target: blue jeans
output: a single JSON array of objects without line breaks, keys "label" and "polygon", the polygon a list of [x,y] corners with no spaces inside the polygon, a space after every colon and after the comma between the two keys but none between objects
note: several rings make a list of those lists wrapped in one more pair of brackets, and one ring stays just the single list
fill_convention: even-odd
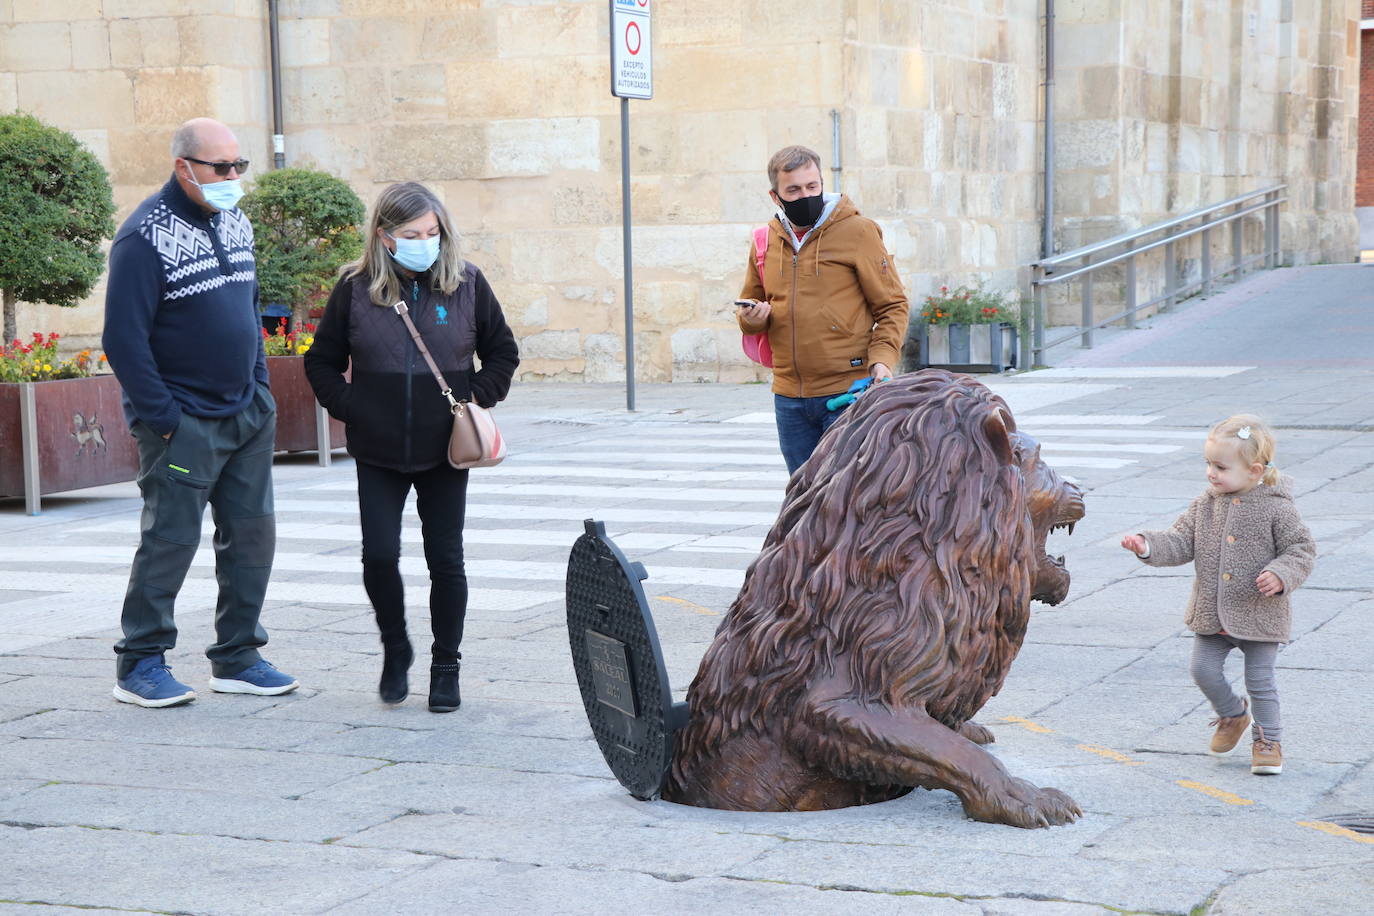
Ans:
[{"label": "blue jeans", "polygon": [[781,450],[790,474],[794,473],[811,455],[825,431],[838,419],[843,411],[831,411],[826,408],[826,403],[833,395],[817,397],[793,398],[775,394],[775,415]]}]

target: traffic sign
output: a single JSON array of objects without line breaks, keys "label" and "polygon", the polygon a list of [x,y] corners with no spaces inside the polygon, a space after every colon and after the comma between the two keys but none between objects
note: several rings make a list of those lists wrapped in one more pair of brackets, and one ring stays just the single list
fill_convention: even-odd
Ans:
[{"label": "traffic sign", "polygon": [[653,96],[651,24],[653,0],[610,0],[610,36],[612,95],[623,98],[649,99]]}]

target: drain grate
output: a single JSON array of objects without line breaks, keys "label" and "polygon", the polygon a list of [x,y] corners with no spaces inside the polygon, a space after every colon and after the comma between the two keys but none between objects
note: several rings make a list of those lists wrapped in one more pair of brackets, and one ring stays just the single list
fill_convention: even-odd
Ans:
[{"label": "drain grate", "polygon": [[1342,827],[1361,834],[1374,835],[1374,815],[1362,814],[1340,814],[1321,818],[1322,821]]}]

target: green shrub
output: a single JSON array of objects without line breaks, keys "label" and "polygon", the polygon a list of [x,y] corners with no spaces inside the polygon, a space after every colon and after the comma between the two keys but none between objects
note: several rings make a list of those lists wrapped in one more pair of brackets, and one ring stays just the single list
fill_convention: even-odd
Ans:
[{"label": "green shrub", "polygon": [[256,267],[262,304],[282,303],[293,307],[293,326],[301,327],[311,303],[321,298],[333,285],[338,268],[362,254],[361,226],[367,214],[363,203],[345,181],[323,172],[302,168],[288,168],[264,173],[240,202],[241,209],[250,217],[254,227]]},{"label": "green shrub", "polygon": [[73,307],[89,294],[104,270],[105,258],[100,242],[114,236],[114,205],[109,177],[97,158],[68,133],[45,124],[28,114],[0,114],[0,288],[3,292],[3,343],[16,339],[15,302],[23,301]]}]

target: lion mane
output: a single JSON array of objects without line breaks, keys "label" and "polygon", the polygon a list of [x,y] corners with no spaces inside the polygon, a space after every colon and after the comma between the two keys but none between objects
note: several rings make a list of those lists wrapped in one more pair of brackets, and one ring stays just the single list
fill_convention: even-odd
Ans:
[{"label": "lion mane", "polygon": [[[876,385],[839,419],[788,485],[782,510],[723,620],[688,691],[691,719],[680,734],[664,794],[672,800],[713,807],[755,807],[718,788],[724,784],[781,780],[818,766],[813,754],[797,752],[795,762],[749,778],[742,769],[757,766],[773,748],[797,745],[797,712],[818,680],[845,683],[845,700],[863,709],[914,709],[956,732],[998,691],[1024,638],[1038,557],[1025,476],[1012,450],[1016,428],[1004,400],[967,376],[929,370]],[[896,778],[883,766],[857,764],[837,779],[867,781],[877,787],[860,802],[900,795],[917,782]],[[784,785],[762,807],[835,807]]]}]

